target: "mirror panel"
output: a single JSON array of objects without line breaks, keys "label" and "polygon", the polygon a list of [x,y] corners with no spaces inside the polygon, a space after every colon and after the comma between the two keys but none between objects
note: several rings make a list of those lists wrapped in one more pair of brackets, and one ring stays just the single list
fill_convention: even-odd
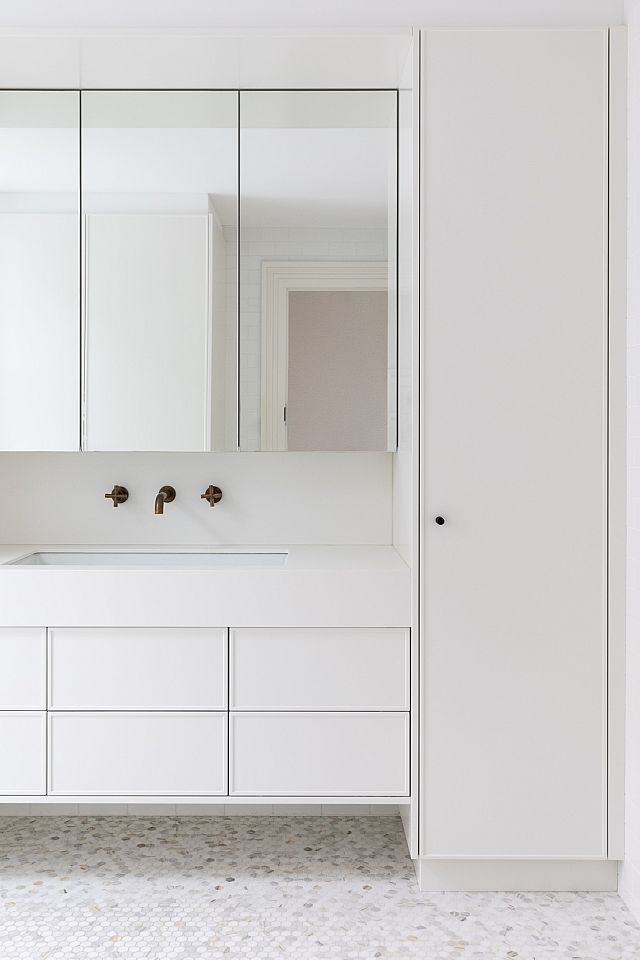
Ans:
[{"label": "mirror panel", "polygon": [[80,438],[80,366],[79,186],[79,93],[70,91],[0,91],[0,449],[15,451],[78,451]]},{"label": "mirror panel", "polygon": [[240,94],[240,449],[245,450],[391,450],[396,445],[396,349],[397,91],[247,91]]},{"label": "mirror panel", "polygon": [[236,279],[238,138],[237,133],[238,93],[231,91],[98,91],[82,93],[82,196],[84,243],[84,448],[88,450],[185,451],[237,449],[237,284]]}]

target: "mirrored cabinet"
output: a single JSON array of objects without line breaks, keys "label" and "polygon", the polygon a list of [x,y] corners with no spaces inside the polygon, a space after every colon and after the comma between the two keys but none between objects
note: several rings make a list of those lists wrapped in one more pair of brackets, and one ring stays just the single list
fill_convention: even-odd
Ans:
[{"label": "mirrored cabinet", "polygon": [[240,268],[240,448],[254,450],[386,450],[395,448],[396,216],[397,100],[396,91],[254,91],[241,94]]},{"label": "mirrored cabinet", "polygon": [[[237,210],[237,94],[233,92],[151,91],[99,91],[82,93],[82,200],[84,239],[84,360],[83,383],[84,405],[83,443],[86,450],[181,451],[225,450],[227,398],[235,398],[235,361],[227,364],[228,286],[226,245],[235,242]],[[230,320],[235,323],[233,296]]]},{"label": "mirrored cabinet", "polygon": [[396,287],[397,91],[391,90],[343,91],[94,91],[0,92],[0,444],[2,450],[171,451],[392,450],[396,442]]},{"label": "mirrored cabinet", "polygon": [[0,91],[0,451],[73,451],[80,447],[80,343],[79,96],[78,92],[40,91]]}]

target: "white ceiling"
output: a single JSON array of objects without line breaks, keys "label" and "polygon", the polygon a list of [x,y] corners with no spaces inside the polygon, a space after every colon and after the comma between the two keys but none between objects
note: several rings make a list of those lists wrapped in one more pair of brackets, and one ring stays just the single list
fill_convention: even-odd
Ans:
[{"label": "white ceiling", "polygon": [[624,22],[624,0],[324,0],[320,3],[315,0],[236,0],[232,3],[224,3],[219,0],[108,0],[0,0],[0,26],[38,28],[161,28],[206,27],[226,29],[243,28],[317,28],[336,29],[345,28],[368,29],[419,26],[499,23],[503,25],[524,24],[586,25]]}]

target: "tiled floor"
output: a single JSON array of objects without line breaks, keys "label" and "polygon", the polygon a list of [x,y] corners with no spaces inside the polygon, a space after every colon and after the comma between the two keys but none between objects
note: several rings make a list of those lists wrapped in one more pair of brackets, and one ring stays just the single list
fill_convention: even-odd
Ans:
[{"label": "tiled floor", "polygon": [[130,960],[321,960],[414,960],[639,960],[640,929],[617,896],[610,894],[419,894],[398,818],[242,817],[224,818],[4,817],[0,823],[0,960],[98,960],[115,957]]}]

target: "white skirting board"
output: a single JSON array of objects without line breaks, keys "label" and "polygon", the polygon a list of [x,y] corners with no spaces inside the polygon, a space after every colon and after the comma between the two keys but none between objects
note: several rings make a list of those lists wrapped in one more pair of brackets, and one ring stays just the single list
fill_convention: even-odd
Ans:
[{"label": "white skirting board", "polygon": [[594,892],[615,892],[617,888],[617,874],[618,862],[612,860],[444,860],[417,858],[414,862],[418,884],[421,892]]}]

